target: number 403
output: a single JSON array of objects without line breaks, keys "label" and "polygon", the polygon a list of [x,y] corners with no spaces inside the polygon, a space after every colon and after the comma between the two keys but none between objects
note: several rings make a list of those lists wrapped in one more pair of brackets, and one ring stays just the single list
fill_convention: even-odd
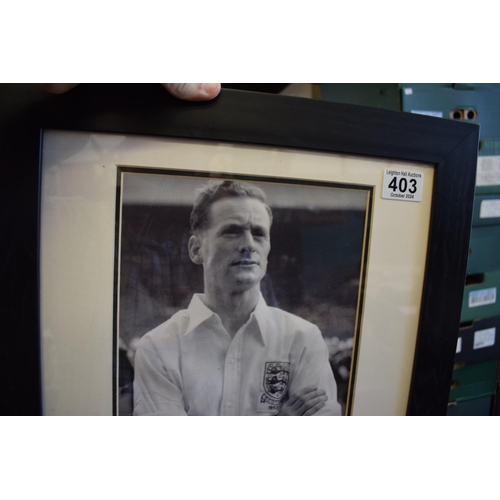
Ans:
[{"label": "number 403", "polygon": [[390,188],[394,191],[398,190],[402,193],[404,193],[408,190],[409,193],[414,194],[417,190],[417,183],[416,179],[410,179],[409,183],[410,187],[408,189],[408,180],[404,177],[399,178],[399,183],[397,177],[393,177],[391,181],[388,186]]}]

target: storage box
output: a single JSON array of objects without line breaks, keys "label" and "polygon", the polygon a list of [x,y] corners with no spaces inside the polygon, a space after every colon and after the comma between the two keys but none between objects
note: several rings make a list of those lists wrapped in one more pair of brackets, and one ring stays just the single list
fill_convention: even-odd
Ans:
[{"label": "storage box", "polygon": [[497,386],[495,395],[493,399],[492,410],[492,415],[495,416],[500,416],[500,384],[497,379]]},{"label": "storage box", "polygon": [[480,362],[500,358],[500,316],[497,317],[480,320],[461,325],[459,332],[457,343],[457,348],[455,358],[455,362],[462,362],[467,364]]},{"label": "storage box", "polygon": [[497,382],[498,359],[494,359],[488,361],[467,365],[454,369],[450,391],[449,401],[455,401],[486,396],[492,397],[495,394]]},{"label": "storage box", "polygon": [[400,91],[399,84],[395,83],[390,84],[384,83],[374,83],[362,84],[358,83],[348,84],[323,83],[319,85],[319,98],[326,101],[330,101],[375,107],[400,111]]},{"label": "storage box", "polygon": [[[480,150],[477,162],[476,185],[476,194],[480,195],[485,194],[500,193],[500,147],[496,146],[499,141],[481,141],[482,146]],[[483,144],[489,144],[485,147]]]},{"label": "storage box", "polygon": [[[489,318],[496,316],[500,316],[500,303],[498,295],[498,291],[500,288],[500,271],[495,271],[491,272],[487,272],[478,276],[474,276],[475,281],[465,286],[462,307],[460,323],[473,320]],[[469,276],[468,279],[473,278]]]},{"label": "storage box", "polygon": [[487,140],[500,138],[500,84],[491,84],[487,85],[479,84],[401,84],[402,89],[401,94],[402,110],[417,113],[428,114],[445,118],[460,119],[480,123],[481,127],[481,140]]},{"label": "storage box", "polygon": [[484,396],[482,397],[450,402],[448,405],[447,416],[490,416],[492,411],[492,396]]},{"label": "storage box", "polygon": [[481,195],[477,195],[475,196],[472,227],[500,225],[500,192],[499,194]]},{"label": "storage box", "polygon": [[472,227],[471,234],[467,272],[468,275],[500,270],[500,225],[495,225],[491,226],[482,226]]}]

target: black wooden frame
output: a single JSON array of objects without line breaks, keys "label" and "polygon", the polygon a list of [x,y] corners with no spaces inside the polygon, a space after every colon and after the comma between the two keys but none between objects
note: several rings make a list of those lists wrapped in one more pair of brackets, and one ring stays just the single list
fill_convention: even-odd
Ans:
[{"label": "black wooden frame", "polygon": [[[0,196],[2,206],[1,293],[2,356],[0,360],[3,399],[0,408],[2,414],[41,414],[41,390],[38,258],[41,132],[45,129],[92,131],[177,137],[305,149],[432,164],[435,168],[432,211],[422,305],[407,415],[445,415],[453,366],[464,286],[473,203],[479,130],[477,125],[387,110],[282,96],[225,90],[214,101],[198,103],[176,100],[158,85],[98,85],[81,85],[62,96],[52,96],[39,91],[33,92],[26,87],[0,86],[0,111],[7,110],[0,120],[2,127],[2,180]],[[17,96],[18,102],[6,100],[6,96]]]}]

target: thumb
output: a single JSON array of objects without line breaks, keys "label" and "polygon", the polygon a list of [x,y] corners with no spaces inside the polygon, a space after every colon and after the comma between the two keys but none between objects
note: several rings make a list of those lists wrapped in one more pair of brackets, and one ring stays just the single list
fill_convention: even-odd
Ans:
[{"label": "thumb", "polygon": [[169,91],[174,96],[180,99],[193,101],[210,100],[216,97],[220,93],[221,87],[221,83],[162,83],[161,85]]}]

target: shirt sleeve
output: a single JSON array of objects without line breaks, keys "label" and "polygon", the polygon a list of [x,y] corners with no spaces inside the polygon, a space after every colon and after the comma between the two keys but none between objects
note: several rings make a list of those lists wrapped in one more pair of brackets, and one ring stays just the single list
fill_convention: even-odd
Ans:
[{"label": "shirt sleeve", "polygon": [[332,369],[329,362],[329,356],[328,349],[319,330],[316,326],[313,331],[309,332],[302,354],[291,376],[291,381],[289,390],[289,394],[295,393],[309,386],[314,386],[325,391],[328,398],[324,407],[315,414],[315,416],[341,416],[341,407],[337,400],[337,388]]},{"label": "shirt sleeve", "polygon": [[135,355],[134,402],[134,416],[148,415],[153,416],[187,416],[181,387],[180,378],[166,368],[151,339],[144,337],[141,341]]}]

